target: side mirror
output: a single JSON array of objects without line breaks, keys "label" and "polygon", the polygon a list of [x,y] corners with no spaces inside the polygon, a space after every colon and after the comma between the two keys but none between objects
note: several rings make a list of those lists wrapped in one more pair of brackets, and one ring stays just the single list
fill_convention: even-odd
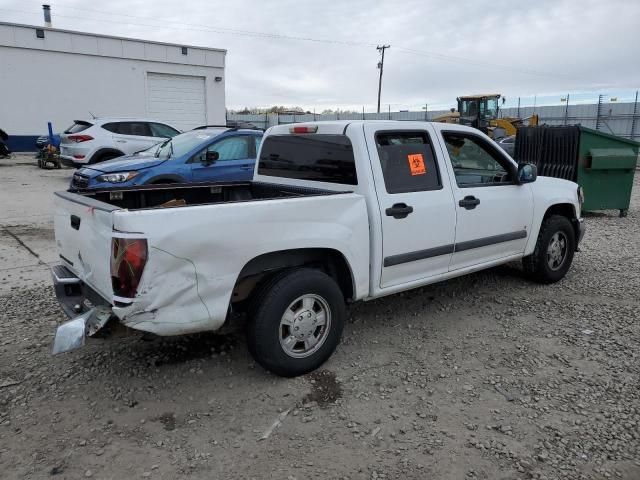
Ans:
[{"label": "side mirror", "polygon": [[536,165],[532,164],[523,164],[518,166],[518,181],[520,184],[531,183],[535,181],[537,177],[537,169]]},{"label": "side mirror", "polygon": [[206,153],[205,160],[204,164],[210,165],[216,162],[219,158],[219,153],[216,151],[207,151]]}]

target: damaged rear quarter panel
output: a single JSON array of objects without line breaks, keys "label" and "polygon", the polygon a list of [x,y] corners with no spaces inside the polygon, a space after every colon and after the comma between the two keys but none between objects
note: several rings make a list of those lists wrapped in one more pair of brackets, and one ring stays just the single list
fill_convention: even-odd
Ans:
[{"label": "damaged rear quarter panel", "polygon": [[364,197],[356,194],[341,194],[325,196],[305,197],[206,205],[113,212],[115,230],[130,232],[144,232],[140,235],[148,239],[149,255],[137,294],[132,304],[126,307],[114,307],[113,311],[126,326],[163,335],[173,335],[219,329],[225,321],[233,288],[240,271],[253,258],[268,252],[304,248],[330,248],[341,252],[349,263],[354,279],[354,286],[358,298],[366,295],[368,286],[369,240],[368,221]]}]

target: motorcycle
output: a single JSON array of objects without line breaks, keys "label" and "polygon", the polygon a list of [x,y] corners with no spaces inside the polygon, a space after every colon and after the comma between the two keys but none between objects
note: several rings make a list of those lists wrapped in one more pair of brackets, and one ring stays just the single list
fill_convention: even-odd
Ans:
[{"label": "motorcycle", "polygon": [[38,168],[50,168],[49,163],[53,164],[53,168],[60,169],[61,167],[61,163],[59,159],[59,149],[60,139],[59,135],[53,135],[52,139],[47,135],[43,135],[37,138],[36,143],[37,150],[36,157]]}]

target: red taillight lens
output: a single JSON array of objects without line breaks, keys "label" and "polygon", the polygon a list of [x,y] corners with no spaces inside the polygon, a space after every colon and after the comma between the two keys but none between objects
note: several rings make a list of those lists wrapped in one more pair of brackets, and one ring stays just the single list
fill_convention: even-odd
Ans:
[{"label": "red taillight lens", "polygon": [[147,259],[148,252],[146,239],[138,239],[112,238],[111,272],[112,282],[114,294],[121,297],[131,298],[135,297],[137,290]]},{"label": "red taillight lens", "polygon": [[67,138],[71,141],[78,143],[93,140],[93,137],[89,135],[69,135]]}]

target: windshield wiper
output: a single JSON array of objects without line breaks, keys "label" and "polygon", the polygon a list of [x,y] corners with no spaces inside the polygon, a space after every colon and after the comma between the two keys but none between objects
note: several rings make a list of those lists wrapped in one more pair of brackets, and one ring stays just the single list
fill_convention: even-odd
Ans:
[{"label": "windshield wiper", "polygon": [[[160,155],[160,153],[165,146],[172,141],[170,140],[172,139],[167,139],[166,141],[159,145],[154,155],[155,158],[158,158]],[[173,153],[173,148],[171,144],[171,148],[170,152]]]}]

